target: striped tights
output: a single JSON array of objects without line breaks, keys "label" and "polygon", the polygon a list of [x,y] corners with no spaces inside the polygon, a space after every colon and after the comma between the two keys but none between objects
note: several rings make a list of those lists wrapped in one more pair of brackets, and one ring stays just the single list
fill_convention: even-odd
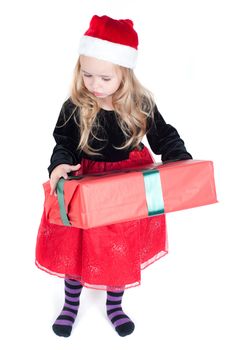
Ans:
[{"label": "striped tights", "polygon": [[[60,314],[57,318],[52,327],[55,334],[59,336],[69,337],[78,312],[80,300],[80,295],[83,287],[80,282],[75,280],[69,279],[65,279],[65,302],[62,310]],[[123,337],[130,334],[134,331],[135,325],[131,320],[124,312],[121,305],[124,292],[123,290],[117,292],[113,292],[107,291],[106,308],[107,315],[117,333]]]}]

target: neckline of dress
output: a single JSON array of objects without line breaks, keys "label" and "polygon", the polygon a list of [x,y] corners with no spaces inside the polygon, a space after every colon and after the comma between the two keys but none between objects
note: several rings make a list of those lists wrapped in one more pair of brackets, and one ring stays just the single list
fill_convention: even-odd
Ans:
[{"label": "neckline of dress", "polygon": [[102,110],[104,112],[111,112],[111,113],[116,111],[114,110],[107,110],[103,108],[99,109]]}]

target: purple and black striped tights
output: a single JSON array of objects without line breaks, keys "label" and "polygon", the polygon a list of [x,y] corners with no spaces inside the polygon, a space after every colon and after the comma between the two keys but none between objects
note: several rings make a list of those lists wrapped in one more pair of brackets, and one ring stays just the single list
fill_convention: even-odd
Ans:
[{"label": "purple and black striped tights", "polygon": [[72,327],[76,318],[78,312],[80,295],[83,287],[80,283],[80,282],[73,280],[69,279],[65,279],[64,284],[65,282],[65,302],[62,310],[52,327],[54,332],[59,336],[67,337],[71,335]]},{"label": "purple and black striped tights", "polygon": [[[80,299],[80,295],[83,287],[80,282],[70,279],[65,279],[65,302],[62,310],[60,314],[52,326],[53,330],[58,336],[69,337],[78,312]],[[123,290],[118,292],[107,292],[106,309],[108,317],[118,334],[123,337],[132,333],[135,327],[133,322],[131,320],[123,311],[121,305],[124,292]]]},{"label": "purple and black striped tights", "polygon": [[107,313],[108,317],[112,323],[112,324],[117,332],[120,336],[126,336],[130,334],[134,331],[135,326],[134,324],[128,316],[123,312],[121,304],[122,303],[122,299],[124,292],[124,290],[123,290],[119,292],[107,292],[107,299],[106,303]]}]

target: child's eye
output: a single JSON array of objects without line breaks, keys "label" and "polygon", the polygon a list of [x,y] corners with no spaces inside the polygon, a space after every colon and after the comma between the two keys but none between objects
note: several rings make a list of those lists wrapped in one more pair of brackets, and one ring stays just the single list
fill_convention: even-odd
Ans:
[{"label": "child's eye", "polygon": [[[83,73],[83,76],[87,78],[91,78],[92,76],[92,75],[85,73]],[[110,78],[102,77],[102,80],[105,81],[109,81],[112,79]]]}]

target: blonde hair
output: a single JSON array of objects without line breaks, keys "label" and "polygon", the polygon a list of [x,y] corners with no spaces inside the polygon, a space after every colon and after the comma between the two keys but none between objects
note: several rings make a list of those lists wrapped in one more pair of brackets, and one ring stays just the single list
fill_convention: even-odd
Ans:
[{"label": "blonde hair", "polygon": [[[138,146],[146,132],[147,118],[152,117],[155,104],[153,97],[150,91],[144,88],[137,79],[132,69],[119,66],[115,66],[122,71],[122,79],[119,87],[112,97],[112,103],[118,123],[125,137],[126,141],[119,147],[113,146],[118,149],[134,148]],[[90,155],[100,155],[100,149],[97,150],[92,148],[89,144],[90,136],[98,140],[103,140],[96,136],[99,125],[96,117],[101,108],[98,103],[97,99],[92,93],[88,91],[84,85],[80,70],[81,69],[80,60],[79,58],[75,67],[73,79],[71,86],[71,100],[79,109],[79,123],[75,116],[75,121],[80,129],[80,140],[78,148]]]}]

